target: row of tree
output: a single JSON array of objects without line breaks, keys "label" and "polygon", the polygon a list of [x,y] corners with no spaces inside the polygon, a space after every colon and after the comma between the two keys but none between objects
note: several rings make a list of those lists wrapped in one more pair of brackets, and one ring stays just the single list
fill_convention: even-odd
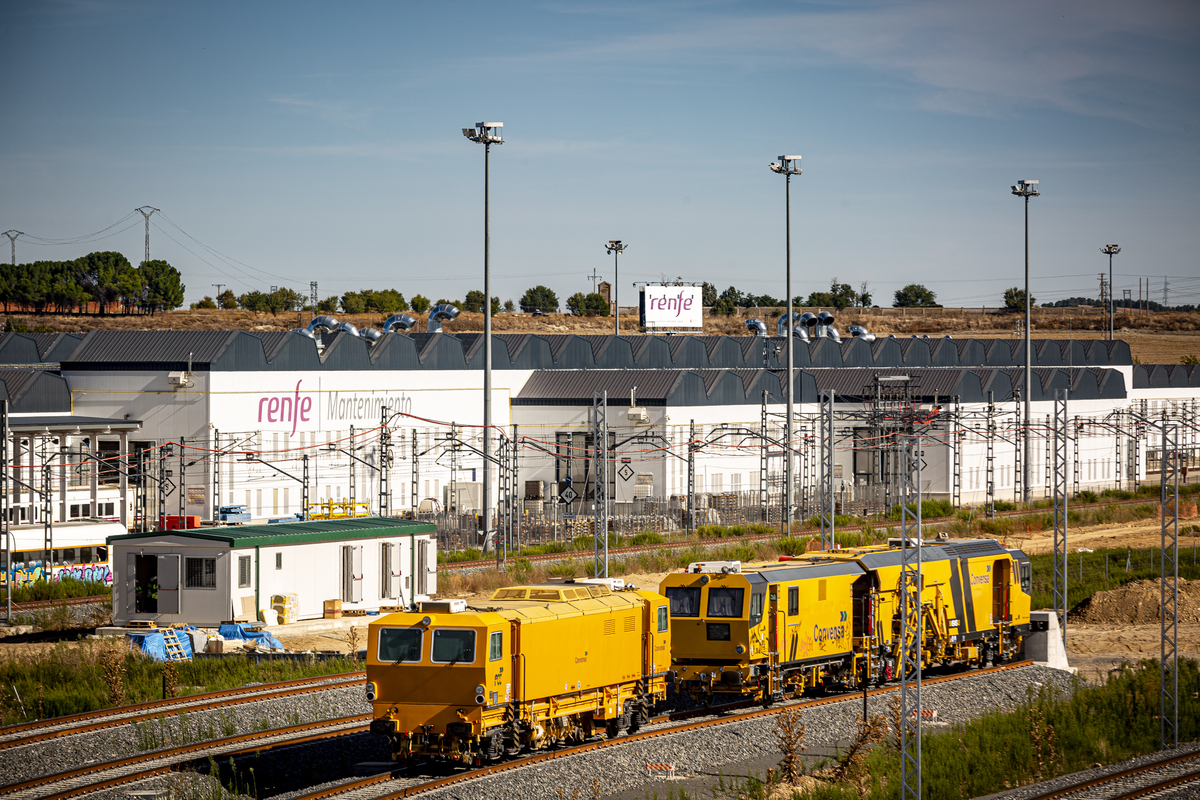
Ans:
[{"label": "row of tree", "polygon": [[71,261],[43,261],[14,265],[0,265],[0,299],[7,313],[13,306],[36,313],[84,313],[94,308],[102,315],[120,309],[124,314],[149,313],[177,308],[182,304],[185,290],[180,273],[166,261],[152,260],[135,267],[119,252],[95,252]]}]

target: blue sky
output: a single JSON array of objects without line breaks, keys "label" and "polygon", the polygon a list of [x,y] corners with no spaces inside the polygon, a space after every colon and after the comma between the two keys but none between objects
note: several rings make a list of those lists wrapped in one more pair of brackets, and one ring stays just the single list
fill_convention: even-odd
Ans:
[{"label": "blue sky", "polygon": [[1023,210],[1008,188],[1019,178],[1039,178],[1043,195],[1030,203],[1033,294],[1040,301],[1098,293],[1098,273],[1108,266],[1098,247],[1116,241],[1117,297],[1149,276],[1158,301],[1167,275],[1173,302],[1200,302],[1200,4],[1184,2],[828,3],[166,3],[77,1],[9,4],[3,22],[0,229],[18,229],[17,260],[66,259],[104,248],[142,259],[144,224],[135,207],[152,205],[151,252],[182,270],[191,302],[224,283],[238,292],[283,284],[305,292],[316,279],[322,296],[363,288],[397,288],[405,294],[454,299],[482,286],[483,148],[462,138],[460,129],[482,120],[503,120],[506,142],[491,154],[493,295],[516,300],[531,284],[544,283],[564,297],[591,286],[585,275],[613,276],[603,243],[619,237],[630,245],[621,262],[622,300],[634,301],[633,282],[679,277],[784,296],[784,181],[766,166],[782,153],[803,155],[804,174],[792,180],[794,292],[867,281],[881,306],[906,282],[925,283],[947,305],[996,305],[1023,272]]}]

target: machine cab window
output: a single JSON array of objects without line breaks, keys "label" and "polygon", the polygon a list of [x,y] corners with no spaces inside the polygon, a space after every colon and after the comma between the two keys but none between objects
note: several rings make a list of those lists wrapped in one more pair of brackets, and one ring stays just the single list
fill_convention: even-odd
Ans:
[{"label": "machine cab window", "polygon": [[690,587],[674,586],[667,588],[666,594],[670,602],[670,615],[674,617],[699,617],[700,596],[701,592],[700,587]]},{"label": "machine cab window", "polygon": [[667,632],[669,627],[668,612],[667,606],[661,606],[657,608],[657,632],[662,633]]},{"label": "machine cab window", "polygon": [[378,661],[383,662],[417,662],[421,660],[423,631],[417,628],[382,628],[379,636]]},{"label": "machine cab window", "polygon": [[492,661],[500,660],[503,656],[503,634],[500,630],[490,633],[490,641],[489,660]]},{"label": "machine cab window", "polygon": [[432,659],[433,663],[462,664],[472,664],[475,660],[475,631],[459,629],[438,629],[433,632]]},{"label": "machine cab window", "polygon": [[744,596],[744,589],[740,588],[717,586],[711,586],[708,592],[708,598],[707,617],[741,618],[743,612]]}]

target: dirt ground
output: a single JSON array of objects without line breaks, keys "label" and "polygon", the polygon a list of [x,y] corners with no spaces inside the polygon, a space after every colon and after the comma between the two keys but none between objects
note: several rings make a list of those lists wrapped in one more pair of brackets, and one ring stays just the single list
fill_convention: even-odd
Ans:
[{"label": "dirt ground", "polygon": [[[1161,544],[1161,524],[1157,519],[1083,527],[1072,527],[1068,529],[1068,542],[1070,551],[1075,552],[1080,546],[1094,550],[1105,548],[1158,548]],[[1016,547],[1030,554],[1048,553],[1053,551],[1053,530],[1014,534],[1008,537],[1006,544],[1011,547]],[[1194,542],[1200,543],[1200,539],[1193,531],[1195,520],[1180,520],[1180,550],[1190,549]]]}]

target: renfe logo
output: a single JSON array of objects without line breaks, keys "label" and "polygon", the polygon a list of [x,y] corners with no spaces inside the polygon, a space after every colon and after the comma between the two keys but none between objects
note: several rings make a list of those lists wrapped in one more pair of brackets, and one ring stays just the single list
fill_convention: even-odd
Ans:
[{"label": "renfe logo", "polygon": [[312,397],[299,398],[299,388],[302,380],[297,382],[294,392],[292,396],[263,396],[258,403],[258,422],[264,422],[264,405],[266,417],[265,421],[269,423],[282,422],[292,422],[292,430],[289,437],[295,434],[299,421],[309,421],[309,415],[312,405]]},{"label": "renfe logo", "polygon": [[694,301],[694,296],[689,292],[682,290],[675,296],[649,297],[649,305],[651,310],[662,311],[675,311],[674,316],[679,317],[683,311],[690,311]]}]

